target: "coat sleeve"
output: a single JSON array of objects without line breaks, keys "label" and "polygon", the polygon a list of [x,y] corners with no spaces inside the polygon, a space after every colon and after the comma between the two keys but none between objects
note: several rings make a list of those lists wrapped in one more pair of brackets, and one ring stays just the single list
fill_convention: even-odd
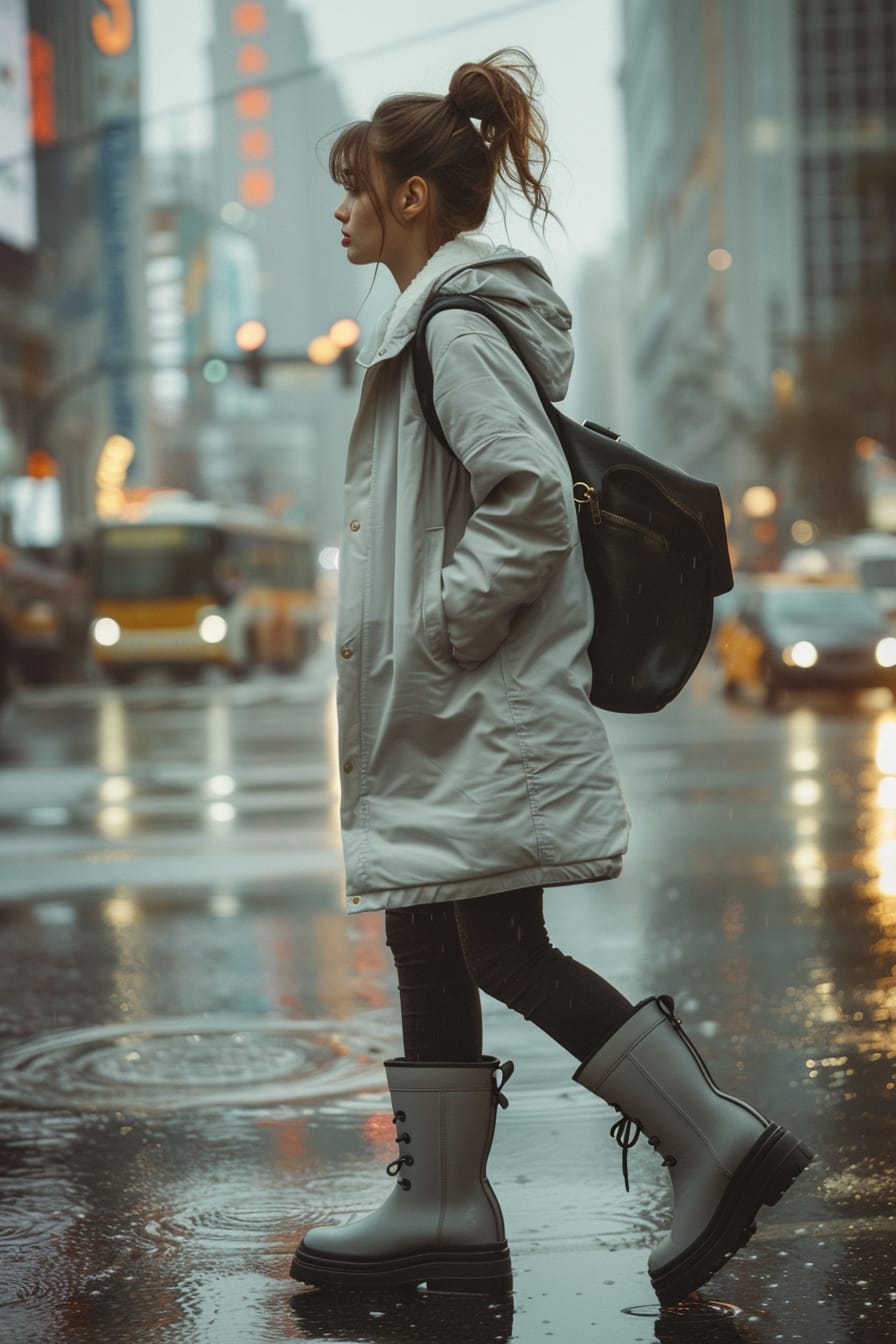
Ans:
[{"label": "coat sleeve", "polygon": [[[474,508],[451,560],[442,572],[442,601],[447,635],[456,661],[469,669],[489,658],[505,640],[516,612],[537,600],[558,566],[576,543],[568,469],[559,444],[529,376],[502,336],[486,318],[464,314],[464,330],[444,342],[437,337],[430,342],[436,411],[453,452],[469,474]],[[430,332],[442,317],[455,316],[447,313],[432,319]]]}]

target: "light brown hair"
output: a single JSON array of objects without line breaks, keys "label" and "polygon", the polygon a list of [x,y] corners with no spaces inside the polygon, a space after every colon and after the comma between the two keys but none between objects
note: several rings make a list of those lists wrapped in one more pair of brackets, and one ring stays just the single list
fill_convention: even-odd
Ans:
[{"label": "light brown hair", "polygon": [[387,190],[415,175],[424,178],[433,189],[435,197],[429,219],[430,243],[433,249],[462,232],[482,226],[499,180],[525,198],[533,224],[540,214],[543,224],[551,213],[545,177],[550,159],[546,141],[547,127],[538,99],[538,73],[530,55],[518,48],[503,48],[477,63],[462,64],[452,76],[447,96],[411,94],[390,97],[381,102],[370,120],[351,123],[340,132],[329,153],[329,170],[333,179],[352,192],[367,192],[384,227],[383,207],[376,181],[377,165],[381,168]]}]

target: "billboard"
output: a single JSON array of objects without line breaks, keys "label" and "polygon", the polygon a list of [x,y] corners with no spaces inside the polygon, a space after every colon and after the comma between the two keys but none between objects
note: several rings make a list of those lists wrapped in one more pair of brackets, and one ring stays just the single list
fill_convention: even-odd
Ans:
[{"label": "billboard", "polygon": [[37,241],[34,166],[31,136],[26,0],[0,0],[0,241],[23,251],[34,249]]}]

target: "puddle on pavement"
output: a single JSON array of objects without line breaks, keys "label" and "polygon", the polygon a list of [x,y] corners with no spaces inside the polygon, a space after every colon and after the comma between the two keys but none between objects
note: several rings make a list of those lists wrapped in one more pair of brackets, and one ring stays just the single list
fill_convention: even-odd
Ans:
[{"label": "puddle on pavement", "polygon": [[356,1344],[371,1344],[374,1340],[388,1344],[403,1344],[407,1341],[425,1341],[429,1344],[506,1344],[513,1337],[514,1303],[511,1295],[494,1300],[415,1291],[389,1294],[328,1293],[309,1290],[294,1295],[290,1302],[292,1313],[302,1332],[301,1338]]},{"label": "puddle on pavement", "polygon": [[0,1050],[0,1102],[20,1108],[116,1111],[140,1114],[212,1107],[254,1107],[308,1102],[329,1096],[383,1088],[382,1047],[377,1043],[360,1052],[344,1045],[333,1024],[315,1024],[237,1017],[230,1019],[163,1019],[125,1025],[121,1023],[49,1033]]}]

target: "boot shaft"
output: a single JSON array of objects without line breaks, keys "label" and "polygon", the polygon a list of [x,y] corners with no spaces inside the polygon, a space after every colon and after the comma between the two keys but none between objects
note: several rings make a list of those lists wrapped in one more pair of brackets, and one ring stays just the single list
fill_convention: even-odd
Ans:
[{"label": "boot shaft", "polygon": [[769,1121],[745,1102],[719,1090],[699,1052],[675,1016],[672,1000],[664,996],[645,1001],[598,1052],[584,1063],[573,1078],[637,1123],[668,1163],[674,1187],[677,1181],[675,1167],[682,1155],[693,1151],[695,1141],[722,1172],[732,1172],[749,1146],[763,1133]]},{"label": "boot shaft", "polygon": [[397,1186],[389,1200],[393,1207],[426,1208],[433,1219],[437,1239],[451,1242],[502,1241],[505,1235],[502,1213],[485,1173],[494,1131],[497,1106],[503,1099],[494,1075],[502,1073],[501,1088],[512,1070],[512,1065],[501,1065],[496,1058],[486,1058],[476,1064],[419,1064],[402,1060],[387,1060],[385,1066],[394,1112],[399,1155],[388,1170],[397,1177]]}]

